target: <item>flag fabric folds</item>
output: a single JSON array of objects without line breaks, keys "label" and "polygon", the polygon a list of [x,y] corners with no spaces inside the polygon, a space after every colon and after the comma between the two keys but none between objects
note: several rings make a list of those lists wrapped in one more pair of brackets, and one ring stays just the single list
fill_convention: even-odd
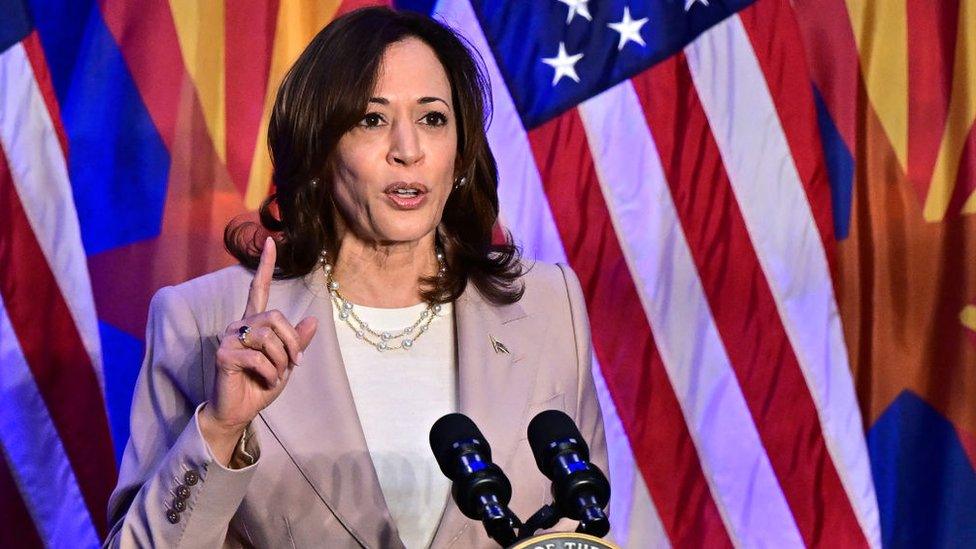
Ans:
[{"label": "flag fabric folds", "polygon": [[[488,134],[500,171],[501,221],[530,259],[569,263],[579,276],[587,301],[594,347],[594,369],[610,442],[613,538],[624,547],[894,547],[976,540],[976,271],[976,129],[976,3],[969,0],[880,2],[785,0],[404,0],[394,5],[431,14],[460,32],[480,55],[492,85],[493,112]],[[105,509],[126,437],[133,384],[141,361],[148,301],[156,289],[231,264],[220,240],[227,220],[253,211],[271,188],[265,131],[277,84],[309,39],[331,19],[372,1],[0,0],[0,456],[0,546],[95,546],[106,532]]]},{"label": "flag fabric folds", "polygon": [[626,545],[726,546],[880,546],[878,515],[861,418],[851,378],[831,275],[835,262],[830,196],[800,32],[789,2],[495,2],[438,2],[434,12],[469,38],[482,54],[492,78],[495,111],[489,133],[501,174],[502,220],[533,257],[569,263],[579,275],[588,301],[598,374],[604,383],[615,497],[612,510],[616,539]]},{"label": "flag fabric folds", "polygon": [[92,291],[66,163],[67,143],[45,56],[26,8],[17,2],[2,2],[0,8],[4,16],[0,26],[0,218],[0,376],[0,456],[0,510],[0,544],[10,546],[48,544],[57,546],[94,545],[105,533],[105,503],[117,476],[103,394],[101,349]]},{"label": "flag fabric folds", "polygon": [[333,17],[367,2],[181,2],[151,1],[0,0],[0,285],[0,491],[0,546],[96,547],[106,533],[107,500],[116,480],[116,462],[128,436],[128,411],[142,353],[148,300],[157,288],[230,264],[219,239],[225,222],[268,194],[270,168],[262,132],[277,81],[312,36]]},{"label": "flag fabric folds", "polygon": [[883,545],[890,547],[976,545],[976,393],[976,2],[968,1],[818,2],[794,1],[809,63],[834,201],[835,223],[839,240],[836,280],[847,344],[865,422],[881,517]]}]

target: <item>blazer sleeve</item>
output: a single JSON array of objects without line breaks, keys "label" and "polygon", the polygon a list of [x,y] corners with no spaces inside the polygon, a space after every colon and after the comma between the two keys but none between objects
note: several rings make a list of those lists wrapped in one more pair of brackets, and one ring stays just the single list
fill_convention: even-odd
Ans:
[{"label": "blazer sleeve", "polygon": [[[147,327],[146,351],[133,398],[130,421],[130,435],[121,464],[118,483],[109,501],[108,512],[111,529],[104,547],[216,547],[223,543],[230,522],[242,500],[258,463],[232,471],[216,461],[200,431],[196,418],[204,397],[204,349],[197,322],[185,299],[175,287],[160,289],[152,299]],[[259,454],[254,436],[246,436],[250,446],[244,450],[255,457]]]},{"label": "blazer sleeve", "polygon": [[567,266],[559,264],[567,289],[575,339],[577,358],[577,394],[575,420],[590,449],[590,461],[609,476],[606,438],[600,405],[593,377],[592,366],[592,346],[588,319],[584,297],[580,283],[574,271]]}]

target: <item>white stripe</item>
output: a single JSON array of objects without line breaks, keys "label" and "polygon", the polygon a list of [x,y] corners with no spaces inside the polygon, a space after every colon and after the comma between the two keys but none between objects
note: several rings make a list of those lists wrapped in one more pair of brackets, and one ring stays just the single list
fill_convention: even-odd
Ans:
[{"label": "white stripe", "polygon": [[48,547],[98,547],[98,538],[69,461],[22,351],[0,295],[0,403],[0,447],[39,533]]},{"label": "white stripe", "polygon": [[880,530],[877,505],[860,413],[846,354],[846,347],[823,244],[762,71],[740,18],[735,16],[714,27],[685,49],[692,75],[760,263],[768,281],[786,331],[816,405],[828,450],[870,546],[880,547]]},{"label": "white stripe", "polygon": [[[488,132],[489,142],[495,155],[499,171],[499,196],[504,224],[523,248],[526,257],[543,261],[568,263],[549,205],[527,136],[510,94],[471,5],[465,1],[447,2],[440,0],[434,10],[435,17],[455,28],[472,44],[482,57],[492,86],[493,117]],[[604,420],[608,449],[612,495],[609,512],[614,535],[623,546],[631,546],[633,540],[642,545],[649,543],[654,547],[669,547],[669,542],[642,477],[636,471],[632,451],[608,391],[598,363],[594,356],[593,369]],[[635,532],[644,537],[633,537]]]},{"label": "white stripe", "polygon": [[768,458],[720,337],[676,212],[659,157],[633,85],[628,80],[579,105],[600,183],[623,251],[635,281],[657,345],[699,455],[703,472],[733,542],[740,546],[800,547],[804,543]]},{"label": "white stripe", "polygon": [[92,290],[76,212],[65,161],[50,115],[22,44],[17,44],[0,54],[0,143],[5,151],[14,183],[27,217],[77,328],[103,393],[104,385],[99,334]]},{"label": "white stripe", "polygon": [[525,129],[474,11],[468,1],[441,1],[434,8],[435,17],[456,29],[471,42],[484,60],[492,91],[493,115],[491,124],[487,130],[489,142],[498,164],[499,178],[498,194],[505,225],[517,239],[527,257],[549,262],[567,262],[557,228],[551,212]]},{"label": "white stripe", "polygon": [[648,547],[664,549],[670,548],[669,541],[643,478],[637,469],[633,452],[594,353],[593,360],[593,375],[600,402],[607,443],[612,497],[609,510],[611,529],[609,536],[619,547]]}]

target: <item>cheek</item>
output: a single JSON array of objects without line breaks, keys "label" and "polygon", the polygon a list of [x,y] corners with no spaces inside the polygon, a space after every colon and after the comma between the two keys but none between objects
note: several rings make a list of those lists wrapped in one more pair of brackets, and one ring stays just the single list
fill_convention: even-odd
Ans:
[{"label": "cheek", "polygon": [[365,210],[368,199],[367,194],[368,187],[362,179],[361,173],[348,165],[342,164],[336,167],[333,192],[336,206],[345,217],[350,220],[361,217]]},{"label": "cheek", "polygon": [[336,151],[335,165],[336,185],[345,187],[347,193],[353,196],[366,193],[366,182],[370,180],[370,173],[375,170],[376,161],[374,148],[366,141],[354,139],[348,134],[341,139]]},{"label": "cheek", "polygon": [[445,191],[449,192],[453,186],[454,182],[454,174],[457,157],[456,139],[448,139],[436,144],[436,145],[430,156],[434,170],[434,176],[437,184],[446,187]]}]

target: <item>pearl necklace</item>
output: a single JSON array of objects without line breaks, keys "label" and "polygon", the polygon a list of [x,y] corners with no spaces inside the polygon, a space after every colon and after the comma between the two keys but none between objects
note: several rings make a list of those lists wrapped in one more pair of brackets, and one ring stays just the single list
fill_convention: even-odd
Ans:
[{"label": "pearl necklace", "polygon": [[[326,275],[327,284],[333,303],[339,312],[338,317],[354,331],[357,339],[364,341],[372,346],[380,352],[401,349],[407,351],[411,349],[418,338],[429,330],[429,326],[442,309],[441,304],[429,304],[421,313],[418,319],[409,326],[399,330],[377,332],[357,315],[353,304],[343,297],[339,289],[340,285],[332,276],[333,266],[328,262],[327,252],[321,251],[319,261]],[[443,252],[439,251],[435,254],[439,264],[438,276],[442,277],[446,272]]]}]

